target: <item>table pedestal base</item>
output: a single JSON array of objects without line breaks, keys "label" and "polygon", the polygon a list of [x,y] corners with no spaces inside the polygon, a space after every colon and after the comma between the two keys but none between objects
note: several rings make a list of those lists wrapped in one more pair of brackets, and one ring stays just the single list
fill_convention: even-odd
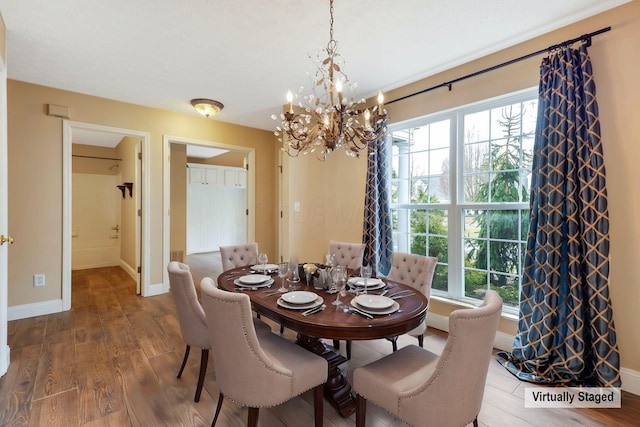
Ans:
[{"label": "table pedestal base", "polygon": [[339,365],[345,362],[347,359],[336,351],[333,347],[326,345],[321,339],[298,334],[296,344],[326,359],[328,363],[328,374],[327,381],[324,387],[324,396],[338,412],[343,417],[348,417],[355,412],[355,400],[351,393],[351,386],[347,379],[345,374],[339,369]]}]

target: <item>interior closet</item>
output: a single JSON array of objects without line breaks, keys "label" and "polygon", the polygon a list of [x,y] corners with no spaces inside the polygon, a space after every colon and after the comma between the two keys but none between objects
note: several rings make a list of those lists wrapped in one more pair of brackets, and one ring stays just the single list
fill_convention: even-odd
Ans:
[{"label": "interior closet", "polygon": [[187,237],[186,242],[187,254],[218,251],[220,246],[240,244],[245,243],[247,238],[247,192],[246,169],[239,167],[222,166],[194,163],[187,163],[186,175],[187,185]]}]

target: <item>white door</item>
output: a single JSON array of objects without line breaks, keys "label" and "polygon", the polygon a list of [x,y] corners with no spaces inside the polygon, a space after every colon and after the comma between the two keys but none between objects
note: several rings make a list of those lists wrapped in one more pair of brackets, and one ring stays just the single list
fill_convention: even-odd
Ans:
[{"label": "white door", "polygon": [[0,56],[0,233],[2,237],[3,244],[0,245],[0,376],[4,375],[7,371],[9,363],[9,349],[7,343],[8,310],[7,253],[9,244],[4,242],[4,239],[10,239],[8,230],[7,211],[8,198],[7,175],[7,115],[6,68],[2,56]]}]

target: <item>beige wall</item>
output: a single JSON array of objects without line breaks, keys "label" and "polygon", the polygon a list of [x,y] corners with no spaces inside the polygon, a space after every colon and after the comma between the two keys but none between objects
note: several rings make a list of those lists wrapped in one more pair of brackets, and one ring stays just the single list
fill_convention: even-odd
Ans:
[{"label": "beige wall", "polygon": [[[297,255],[299,260],[321,262],[328,250],[329,239],[357,243],[362,241],[362,227],[364,204],[364,185],[366,177],[366,158],[357,159],[349,158],[341,151],[329,156],[325,162],[319,161],[312,154],[294,158],[284,157],[284,179],[291,184],[286,188],[287,193],[283,199],[284,213],[284,224],[290,231],[286,242],[288,249],[284,254]],[[300,205],[300,210],[296,212],[293,207],[297,201]]]},{"label": "beige wall", "polygon": [[[119,164],[120,160],[107,160],[110,159],[118,159],[119,157],[116,148],[104,147],[79,144],[72,144],[72,169],[73,173],[95,174],[108,175],[117,175],[120,171]],[[101,159],[82,157],[79,156],[101,157]],[[117,164],[119,167],[112,167]]]},{"label": "beige wall", "polygon": [[[62,231],[62,119],[46,116],[46,104],[68,106],[71,120],[146,132],[150,132],[150,231],[149,242],[151,263],[149,274],[151,284],[163,283],[163,253],[170,248],[163,248],[163,134],[201,141],[210,141],[255,149],[256,169],[256,240],[271,256],[275,256],[276,236],[275,182],[273,172],[275,165],[274,137],[271,132],[209,120],[197,115],[185,115],[9,80],[8,91],[9,226],[16,241],[9,254],[9,307],[61,299]],[[37,273],[46,275],[47,286],[39,288],[32,287],[32,276]]]},{"label": "beige wall", "polygon": [[[640,132],[640,83],[640,56],[636,54],[640,33],[640,2],[635,1],[562,29],[385,94],[386,99],[391,100],[530,53],[611,25],[612,30],[594,38],[589,50],[594,68],[607,174],[609,200],[611,249],[610,288],[622,366],[640,372],[640,337],[636,326],[640,321],[640,288],[638,284],[640,252],[640,220],[636,217],[640,209],[640,180],[636,174],[640,150],[638,139]],[[304,259],[319,260],[323,252],[316,247],[323,247],[330,238],[360,241],[362,226],[362,201],[366,167],[363,160],[347,159],[343,152],[333,153],[325,164],[308,159],[287,159],[288,170],[285,174],[286,191],[288,198],[285,211],[292,215],[292,201],[300,201],[305,215],[293,215],[289,221],[284,222],[286,239],[292,248],[298,248]],[[452,91],[439,89],[386,106],[392,124],[454,107],[532,87],[537,87],[541,55],[480,76],[455,84]],[[433,301],[431,311],[445,316],[458,306]],[[516,321],[502,319],[500,326],[502,332],[515,334]],[[304,178],[304,169],[312,172],[312,178]]]}]

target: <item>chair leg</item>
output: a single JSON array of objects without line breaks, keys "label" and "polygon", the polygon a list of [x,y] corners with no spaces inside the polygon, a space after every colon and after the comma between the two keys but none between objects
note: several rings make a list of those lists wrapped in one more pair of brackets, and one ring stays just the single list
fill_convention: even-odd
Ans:
[{"label": "chair leg", "polygon": [[199,376],[194,401],[199,403],[201,393],[203,386],[205,376],[208,362],[209,350],[207,349],[202,349],[201,354],[201,359]]},{"label": "chair leg", "polygon": [[259,414],[259,408],[255,407],[249,407],[248,410],[248,416],[247,427],[256,427],[257,425],[258,418]]},{"label": "chair leg", "polygon": [[284,326],[282,325],[280,325],[280,334],[283,334],[284,332]]},{"label": "chair leg", "polygon": [[339,350],[340,346],[340,341],[338,340],[333,340],[333,345],[334,349]]},{"label": "chair leg", "polygon": [[473,422],[474,427],[478,427],[478,424],[477,415]]},{"label": "chair leg", "polygon": [[396,352],[397,350],[397,342],[398,336],[394,336],[394,337],[387,338],[392,344],[392,348],[393,352]]},{"label": "chair leg", "polygon": [[314,419],[315,427],[323,427],[323,392],[324,388],[322,384],[314,387]]},{"label": "chair leg", "polygon": [[221,409],[224,398],[224,395],[220,391],[218,401],[215,414],[212,422],[211,427],[214,427],[215,425]]},{"label": "chair leg", "polygon": [[417,337],[420,348],[421,347],[423,347],[424,336],[425,335],[421,334]]},{"label": "chair leg", "polygon": [[182,373],[184,369],[189,356],[190,350],[190,345],[186,345],[186,348],[182,364],[179,371],[177,375],[177,378],[181,378]]},{"label": "chair leg", "polygon": [[366,409],[366,399],[360,395],[356,393],[356,427],[365,427]]}]

